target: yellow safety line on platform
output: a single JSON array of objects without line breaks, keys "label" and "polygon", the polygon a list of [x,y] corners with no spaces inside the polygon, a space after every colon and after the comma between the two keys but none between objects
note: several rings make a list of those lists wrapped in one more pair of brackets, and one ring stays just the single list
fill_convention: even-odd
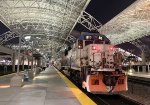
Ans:
[{"label": "yellow safety line on platform", "polygon": [[0,78],[2,78],[8,76],[15,74],[17,73],[10,73],[12,74],[3,75],[5,76],[0,76]]},{"label": "yellow safety line on platform", "polygon": [[85,94],[76,86],[67,78],[60,72],[55,68],[55,69],[60,76],[71,90],[76,97],[82,105],[96,105],[96,103],[94,102]]}]

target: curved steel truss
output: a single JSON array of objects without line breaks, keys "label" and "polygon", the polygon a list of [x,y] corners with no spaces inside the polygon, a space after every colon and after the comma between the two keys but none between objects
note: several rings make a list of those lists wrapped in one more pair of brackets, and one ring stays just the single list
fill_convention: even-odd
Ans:
[{"label": "curved steel truss", "polygon": [[92,16],[86,12],[84,11],[80,17],[80,18],[78,22],[91,31],[100,29],[102,25],[99,21],[98,21]]},{"label": "curved steel truss", "polygon": [[141,38],[141,37],[150,35],[150,0],[138,0],[129,7],[117,16],[104,25],[100,30],[99,28],[99,32],[105,35],[110,39],[113,44],[118,44],[131,41],[136,39]]},{"label": "curved steel truss", "polygon": [[3,43],[7,42],[7,41],[12,39],[16,37],[17,37],[19,36],[14,33],[16,32],[9,31],[7,32],[2,34],[0,38],[0,45],[3,45]]},{"label": "curved steel truss", "polygon": [[[68,37],[78,20],[80,15],[85,9],[88,4],[89,4],[90,0],[0,0],[0,18],[2,21],[4,23],[13,31],[24,36],[28,35],[32,36],[32,39],[36,37],[37,36],[46,36],[40,38],[43,40],[39,40],[40,43],[44,43],[49,47],[46,49],[53,47],[60,47]],[[47,36],[52,36],[48,39]]]}]

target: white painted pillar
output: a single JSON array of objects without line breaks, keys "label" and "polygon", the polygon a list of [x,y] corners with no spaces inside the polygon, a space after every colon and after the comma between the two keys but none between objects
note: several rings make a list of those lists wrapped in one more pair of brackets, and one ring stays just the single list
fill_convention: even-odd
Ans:
[{"label": "white painted pillar", "polygon": [[149,68],[150,70],[149,66],[149,62],[148,64],[148,74],[150,71]]},{"label": "white painted pillar", "polygon": [[22,70],[24,70],[24,55],[23,53],[22,60]]},{"label": "white painted pillar", "polygon": [[12,64],[12,71],[15,72],[15,61],[16,61],[15,57],[15,53],[12,54],[12,60],[11,58]]},{"label": "white painted pillar", "polygon": [[138,74],[139,72],[139,67],[141,66],[137,66],[138,68]]},{"label": "white painted pillar", "polygon": [[28,70],[30,65],[29,66],[30,62],[30,59],[28,55],[27,57],[28,61]]},{"label": "white painted pillar", "polygon": [[141,55],[142,61],[142,65],[146,65],[145,54],[143,50],[142,49]]},{"label": "white painted pillar", "polygon": [[17,70],[17,74],[19,74],[19,71],[20,67],[19,69],[20,63],[20,56],[21,44],[21,35],[19,38],[19,43],[18,56],[18,61]]},{"label": "white painted pillar", "polygon": [[33,55],[32,53],[31,64],[31,70],[33,70],[33,62],[34,60]]},{"label": "white painted pillar", "polygon": [[18,62],[17,71],[17,75],[15,75],[15,76],[11,78],[10,85],[12,87],[21,87],[23,84],[23,80],[22,82],[23,77],[20,75],[19,74],[20,69],[19,71],[20,61],[20,56],[21,42],[21,35],[19,38],[19,43],[18,56]]},{"label": "white painted pillar", "polygon": [[34,67],[33,63],[34,59],[33,54],[33,41],[32,44],[32,51],[31,64],[31,69],[33,72],[33,65]]},{"label": "white painted pillar", "polygon": [[[142,65],[146,65],[145,55],[144,50],[142,50],[141,55],[142,61]],[[146,71],[146,66],[142,66],[142,72],[145,73]]]}]

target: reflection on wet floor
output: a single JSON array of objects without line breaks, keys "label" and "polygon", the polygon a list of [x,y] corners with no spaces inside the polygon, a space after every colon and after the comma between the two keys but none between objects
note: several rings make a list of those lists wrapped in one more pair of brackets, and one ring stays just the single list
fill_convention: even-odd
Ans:
[{"label": "reflection on wet floor", "polygon": [[[0,105],[80,105],[80,104],[76,98],[72,93],[65,83],[58,75],[56,71],[52,68],[49,68],[44,71],[40,73],[40,75],[35,77],[32,81],[30,80],[29,82],[25,82],[23,87],[19,88],[0,88]],[[9,81],[8,84],[2,86],[2,87],[9,86]]]}]

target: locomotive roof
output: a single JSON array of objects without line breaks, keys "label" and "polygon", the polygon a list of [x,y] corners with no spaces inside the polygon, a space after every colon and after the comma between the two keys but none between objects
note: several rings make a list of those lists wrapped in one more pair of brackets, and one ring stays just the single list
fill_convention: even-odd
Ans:
[{"label": "locomotive roof", "polygon": [[105,42],[109,42],[110,44],[110,40],[104,35],[97,33],[91,33],[85,32],[81,32],[81,34],[78,39],[80,40],[84,40],[86,38],[84,37],[88,35],[91,36],[98,36],[102,37]]}]

